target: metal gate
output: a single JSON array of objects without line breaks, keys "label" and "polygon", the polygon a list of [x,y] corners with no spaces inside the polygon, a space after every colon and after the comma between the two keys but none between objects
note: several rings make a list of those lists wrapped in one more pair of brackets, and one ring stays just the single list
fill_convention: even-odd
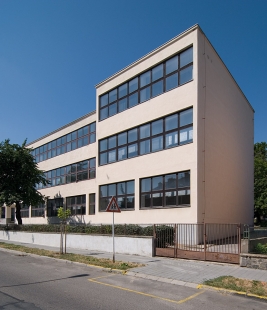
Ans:
[{"label": "metal gate", "polygon": [[205,224],[154,224],[154,234],[155,256],[162,256],[180,258],[202,260],[231,263],[239,263],[241,243],[241,224],[222,224],[209,223]]}]

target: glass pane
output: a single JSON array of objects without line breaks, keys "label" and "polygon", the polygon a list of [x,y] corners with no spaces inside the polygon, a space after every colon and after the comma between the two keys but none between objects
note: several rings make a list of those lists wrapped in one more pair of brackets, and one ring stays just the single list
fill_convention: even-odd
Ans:
[{"label": "glass pane", "polygon": [[77,139],[77,131],[75,131],[71,133],[71,139],[73,140]]},{"label": "glass pane", "polygon": [[94,167],[92,170],[89,170],[89,178],[91,179],[95,178],[96,174]]},{"label": "glass pane", "polygon": [[165,178],[165,189],[169,189],[176,188],[176,174],[168,174],[170,175],[166,175]]},{"label": "glass pane", "polygon": [[131,144],[133,145],[129,145],[128,148],[128,158],[134,157],[138,155],[138,144]]},{"label": "glass pane", "polygon": [[80,169],[83,170],[87,170],[88,168],[88,160],[86,160],[80,163]]},{"label": "glass pane", "polygon": [[66,152],[67,150],[67,152],[71,151],[71,143],[68,143],[67,146]]},{"label": "glass pane", "polygon": [[83,128],[80,128],[78,131],[78,137],[79,139],[82,135],[83,137]]},{"label": "glass pane", "polygon": [[55,148],[56,146],[56,140],[55,140],[51,142],[52,146],[52,148]]},{"label": "glass pane", "polygon": [[122,85],[118,88],[119,93],[118,96],[120,98],[121,98],[127,95],[128,91],[127,90],[127,83]]},{"label": "glass pane", "polygon": [[115,103],[109,106],[109,116],[111,116],[117,114],[117,103]]},{"label": "glass pane", "polygon": [[107,153],[105,152],[106,153],[101,153],[100,156],[100,165],[103,165],[107,163]]},{"label": "glass pane", "polygon": [[112,150],[114,151],[109,151],[108,154],[108,162],[110,163],[111,162],[115,162],[116,160],[116,150]]},{"label": "glass pane", "polygon": [[190,190],[181,190],[183,191],[178,191],[178,205],[190,205]]},{"label": "glass pane", "polygon": [[178,173],[178,188],[185,187],[190,187],[190,172],[188,171],[186,172]]},{"label": "glass pane", "polygon": [[90,132],[95,132],[96,128],[96,123],[94,122],[89,125],[90,127]]},{"label": "glass pane", "polygon": [[163,120],[162,119],[152,122],[152,135],[155,135],[163,132]]},{"label": "glass pane", "polygon": [[71,140],[71,134],[68,134],[67,137],[67,142],[70,142]]},{"label": "glass pane", "polygon": [[129,96],[129,108],[130,108],[138,104],[138,92],[134,93],[133,95]]},{"label": "glass pane", "polygon": [[65,175],[66,171],[65,167],[61,167],[63,168],[60,168],[60,173],[61,177],[63,175]]},{"label": "glass pane", "polygon": [[129,93],[131,93],[136,90],[138,89],[138,77],[135,78],[129,82]]},{"label": "glass pane", "polygon": [[126,207],[126,198],[124,197],[118,197],[117,200],[118,205],[120,209],[125,209]]},{"label": "glass pane", "polygon": [[[47,144],[43,145],[43,151],[46,152],[47,150]],[[62,143],[66,143],[65,142],[65,139],[64,140],[65,137],[66,136],[62,137]],[[64,142],[63,142],[63,141],[64,141]]]},{"label": "glass pane", "polygon": [[150,88],[152,87],[148,86],[150,87],[147,87],[141,90],[140,93],[140,102],[143,102],[149,99],[150,99]]},{"label": "glass pane", "polygon": [[151,195],[149,194],[144,194],[146,195],[141,195],[141,208],[146,207],[151,207]]},{"label": "glass pane", "polygon": [[120,100],[118,106],[118,111],[121,112],[127,109],[127,98],[123,98],[125,99]]},{"label": "glass pane", "polygon": [[108,138],[108,148],[110,149],[116,147],[116,136],[111,136],[113,137]]},{"label": "glass pane", "polygon": [[[97,134],[93,133],[91,134],[90,135],[90,144],[95,142],[96,140],[96,135]],[[85,141],[89,140],[88,139],[88,136],[84,138]]]},{"label": "glass pane", "polygon": [[140,155],[141,155],[145,154],[150,153],[150,140],[151,139],[140,142]]},{"label": "glass pane", "polygon": [[157,82],[153,84],[152,85],[152,97],[154,97],[161,94],[162,92],[163,94],[163,82],[162,80]]},{"label": "glass pane", "polygon": [[141,182],[141,192],[150,192],[151,190],[151,178],[145,178],[147,179],[142,179]]},{"label": "glass pane", "polygon": [[179,145],[178,144],[178,131],[176,131],[165,135],[165,147],[167,148],[171,147]]},{"label": "glass pane", "polygon": [[[84,146],[89,144],[89,138],[88,136],[87,136],[83,137],[82,139],[83,143],[82,141],[83,145]],[[94,136],[92,135],[91,134],[90,139],[91,140],[91,138]],[[90,142],[91,143],[94,141],[91,141]]]},{"label": "glass pane", "polygon": [[192,62],[193,62],[193,47],[190,48],[180,54],[180,68],[181,68],[186,65]]},{"label": "glass pane", "polygon": [[82,147],[83,145],[83,139],[82,138],[78,140],[78,148]]},{"label": "glass pane", "polygon": [[[58,156],[61,154],[61,149],[59,146],[56,150],[57,157]],[[43,156],[41,154],[40,157],[40,161],[43,160]]]},{"label": "glass pane", "polygon": [[160,64],[160,65],[152,69],[152,81],[154,81],[162,77],[163,77],[163,64]]},{"label": "glass pane", "polygon": [[100,186],[100,197],[107,197],[108,193],[107,195],[107,185],[102,185],[104,186]]},{"label": "glass pane", "polygon": [[157,150],[162,150],[163,148],[163,137],[161,136],[157,137],[152,139],[152,152],[159,151]]},{"label": "glass pane", "polygon": [[152,194],[152,206],[155,207],[162,207],[163,205],[163,194],[161,193],[156,193]]},{"label": "glass pane", "polygon": [[90,168],[92,168],[96,166],[96,160],[97,159],[93,158],[89,160],[89,164]]},{"label": "glass pane", "polygon": [[190,109],[186,110],[180,113],[180,125],[181,127],[189,124],[193,123],[193,109]]},{"label": "glass pane", "polygon": [[166,91],[167,91],[174,88],[178,87],[178,73],[176,73],[166,78]]},{"label": "glass pane", "polygon": [[122,145],[127,143],[127,132],[122,132],[124,133],[118,134],[118,146]]},{"label": "glass pane", "polygon": [[142,87],[150,83],[151,81],[151,71],[148,71],[146,72],[141,75],[140,76],[140,87]]},{"label": "glass pane", "polygon": [[117,186],[117,195],[125,195],[126,193],[126,183],[124,182],[120,183],[118,183]]},{"label": "glass pane", "polygon": [[153,177],[152,180],[152,191],[156,191],[164,189],[163,188],[163,176],[156,176],[158,177]]},{"label": "glass pane", "polygon": [[127,209],[134,209],[134,196],[128,196],[127,199]]},{"label": "glass pane", "polygon": [[118,160],[122,160],[127,158],[127,148],[126,146],[118,149]]},{"label": "glass pane", "polygon": [[51,150],[52,146],[50,141],[47,145],[47,149],[50,150]]},{"label": "glass pane", "polygon": [[134,194],[134,181],[128,181],[127,184],[127,194]]},{"label": "glass pane", "polygon": [[106,139],[104,139],[100,141],[100,146],[99,144],[100,150],[101,151],[103,151],[107,150],[107,144],[108,146],[107,141],[109,140]]},{"label": "glass pane", "polygon": [[179,84],[181,85],[187,82],[192,80],[193,68],[193,66],[191,66],[187,68],[180,71],[180,82]]},{"label": "glass pane", "polygon": [[165,195],[165,206],[175,206],[177,204],[176,201],[176,191],[172,191],[170,192],[166,192]]},{"label": "glass pane", "polygon": [[108,196],[116,196],[116,184],[111,184],[109,185],[108,186]]},{"label": "glass pane", "polygon": [[140,133],[140,139],[147,138],[145,137],[150,137],[150,124],[145,125],[141,126],[140,127],[140,131],[139,129]]},{"label": "glass pane", "polygon": [[102,107],[108,104],[108,94],[106,94],[100,97],[100,107]]},{"label": "glass pane", "polygon": [[109,92],[109,103],[110,103],[116,100],[117,98],[117,89],[115,89]]},{"label": "glass pane", "polygon": [[83,126],[83,135],[88,135],[89,131],[89,126],[85,126],[84,128]]},{"label": "glass pane", "polygon": [[178,114],[175,114],[165,118],[165,131],[168,131],[173,129],[178,128]]},{"label": "glass pane", "polygon": [[137,128],[133,129],[128,131],[128,143],[130,143],[137,140]]},{"label": "glass pane", "polygon": [[71,141],[71,149],[74,150],[77,148],[77,141],[73,141],[72,143]]},{"label": "glass pane", "polygon": [[168,74],[178,69],[178,56],[176,56],[172,58],[167,61],[166,62],[166,74]]},{"label": "glass pane", "polygon": [[89,194],[89,204],[94,204],[95,202],[95,194]]},{"label": "glass pane", "polygon": [[193,141],[193,128],[191,127],[185,129],[181,130],[180,131],[180,144],[191,142]]},{"label": "glass pane", "polygon": [[[57,146],[59,146],[63,143],[61,143],[61,138],[59,138],[56,140]],[[40,153],[42,153],[43,149],[43,147],[40,147]]]},{"label": "glass pane", "polygon": [[108,107],[106,107],[100,110],[100,120],[102,120],[108,117]]}]

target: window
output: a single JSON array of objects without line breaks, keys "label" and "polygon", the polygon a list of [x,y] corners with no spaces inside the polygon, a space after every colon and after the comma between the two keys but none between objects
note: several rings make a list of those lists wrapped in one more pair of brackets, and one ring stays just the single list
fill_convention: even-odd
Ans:
[{"label": "window", "polygon": [[3,218],[4,220],[5,216],[5,207],[0,207],[1,214],[1,218]]},{"label": "window", "polygon": [[41,203],[36,206],[31,206],[31,217],[44,217],[45,211],[45,204],[43,203]]},{"label": "window", "polygon": [[170,148],[189,143],[193,141],[193,109],[190,108],[151,122],[115,135],[106,138],[99,141],[99,165],[103,165],[146,154],[159,151]]},{"label": "window", "polygon": [[95,213],[95,194],[89,194],[89,215],[94,215]]},{"label": "window", "polygon": [[[51,183],[46,186],[46,187],[50,187],[72,183],[95,178],[96,176],[96,161],[95,157],[90,159],[86,160],[66,166],[45,172],[46,179]],[[35,189],[40,189],[45,188],[42,184],[37,184]]]},{"label": "window", "polygon": [[65,153],[76,149],[95,142],[96,140],[96,123],[94,122],[90,124],[68,134],[50,142],[35,149],[31,152],[35,159],[37,163]]},{"label": "window", "polygon": [[47,216],[50,217],[57,216],[57,212],[59,208],[63,206],[63,198],[57,198],[57,202],[56,199],[48,199],[47,202]]},{"label": "window", "polygon": [[70,210],[72,215],[85,215],[86,213],[86,195],[78,195],[80,196],[76,196],[68,197],[66,199],[66,209],[68,209]]},{"label": "window", "polygon": [[25,204],[22,204],[21,207],[21,211],[20,211],[22,219],[23,218],[28,218],[29,216],[29,206]]},{"label": "window", "polygon": [[165,175],[157,176],[141,179],[140,184],[140,209],[151,208],[178,207],[186,206],[190,206],[190,171],[185,171],[183,172],[173,173]]},{"label": "window", "polygon": [[118,205],[122,211],[125,210],[133,210],[135,206],[134,204],[135,202],[135,193],[134,182],[133,180],[131,181],[126,181],[112,184],[102,185],[99,188],[99,211],[105,211],[112,196],[116,198]]},{"label": "window", "polygon": [[105,94],[101,95],[99,98],[99,119],[100,121],[119,113],[136,105],[186,83],[192,80],[193,76],[193,46],[187,49],[159,64],[147,71],[121,85]]}]

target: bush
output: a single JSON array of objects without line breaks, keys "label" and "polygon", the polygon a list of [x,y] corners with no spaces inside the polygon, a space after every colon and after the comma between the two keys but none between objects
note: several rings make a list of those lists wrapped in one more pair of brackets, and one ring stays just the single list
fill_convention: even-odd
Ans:
[{"label": "bush", "polygon": [[267,244],[263,244],[259,243],[255,246],[254,251],[255,253],[262,254],[267,254]]}]

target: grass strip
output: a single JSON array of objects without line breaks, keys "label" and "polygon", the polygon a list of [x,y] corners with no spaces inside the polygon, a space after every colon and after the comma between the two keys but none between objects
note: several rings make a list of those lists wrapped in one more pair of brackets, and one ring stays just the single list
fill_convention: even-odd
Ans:
[{"label": "grass strip", "polygon": [[68,260],[69,261],[83,263],[97,266],[105,268],[115,269],[122,270],[126,270],[132,268],[143,266],[142,264],[128,262],[116,261],[113,264],[113,260],[102,258],[96,258],[92,256],[83,255],[70,253],[62,254],[58,252],[35,248],[32,248],[24,246],[0,242],[0,247],[3,248],[22,252],[32,254],[60,259]]},{"label": "grass strip", "polygon": [[214,287],[226,289],[235,291],[239,292],[243,292],[247,294],[251,294],[260,296],[267,297],[267,283],[265,282],[260,281],[243,279],[237,278],[230,276],[222,276],[217,278],[209,280],[206,280],[203,284]]}]

